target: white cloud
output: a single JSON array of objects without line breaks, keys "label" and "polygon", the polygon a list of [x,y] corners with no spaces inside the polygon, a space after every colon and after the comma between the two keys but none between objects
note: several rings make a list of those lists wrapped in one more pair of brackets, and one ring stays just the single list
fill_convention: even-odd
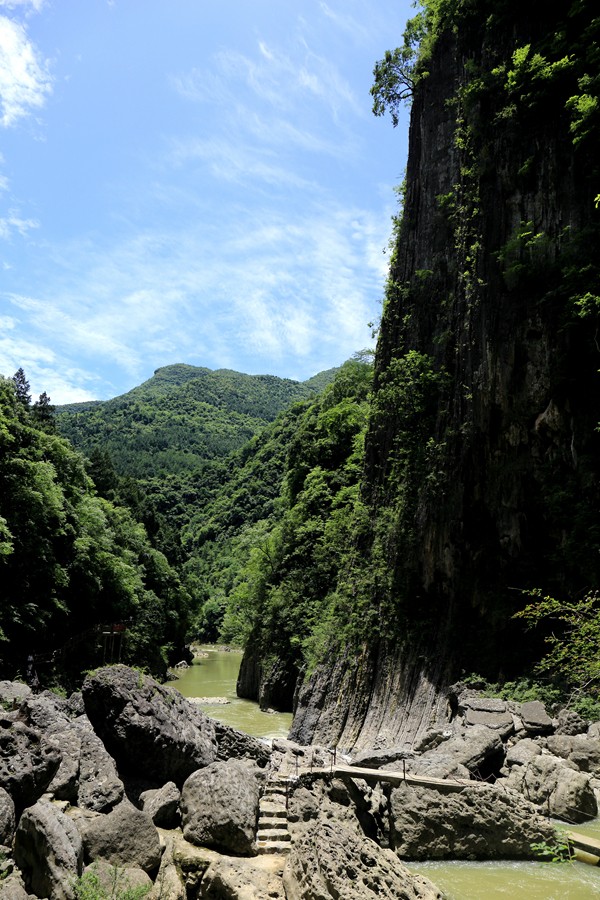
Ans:
[{"label": "white cloud", "polygon": [[[16,210],[11,210],[6,217],[0,217],[0,239],[9,240],[15,232],[24,237],[31,230],[39,227],[39,222],[32,219],[23,219]],[[9,185],[4,178],[0,175],[0,190],[5,189]],[[2,182],[6,182],[5,186]]]},{"label": "white cloud", "polygon": [[20,119],[30,114],[33,110],[42,107],[52,87],[47,64],[40,56],[35,46],[29,39],[25,27],[5,16],[0,16],[0,123],[6,127],[12,126]]},{"label": "white cloud", "polygon": [[23,8],[25,12],[38,12],[42,9],[46,2],[46,0],[0,0],[0,8],[4,7],[10,9]]}]

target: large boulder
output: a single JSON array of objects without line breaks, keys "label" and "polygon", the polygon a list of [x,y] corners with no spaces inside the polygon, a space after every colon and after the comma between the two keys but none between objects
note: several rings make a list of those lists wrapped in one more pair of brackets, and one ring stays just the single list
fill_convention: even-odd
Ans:
[{"label": "large boulder", "polygon": [[239,855],[253,855],[255,847],[260,791],[264,775],[253,762],[232,760],[216,762],[192,774],[183,785],[181,800],[182,825],[184,837],[191,842]]},{"label": "large boulder", "polygon": [[472,775],[478,778],[485,778],[498,772],[504,763],[504,746],[498,730],[482,725],[475,725],[457,732],[434,748],[426,751],[418,758],[406,762],[406,770],[416,774],[443,777],[462,777]]},{"label": "large boulder", "polygon": [[392,790],[390,844],[401,858],[414,860],[439,859],[491,860],[496,859],[530,859],[535,857],[530,846],[532,842],[554,842],[554,830],[534,806],[517,793],[495,786],[479,784],[467,785],[462,790],[449,793],[405,782]]},{"label": "large boulder", "polygon": [[50,897],[54,900],[74,900],[75,896],[74,880],[81,874],[83,858],[81,837],[73,822],[51,803],[45,800],[41,800],[23,812],[16,831],[14,849],[15,860],[24,877],[27,888],[39,897]]},{"label": "large boulder", "polygon": [[11,845],[16,825],[15,808],[12,798],[4,788],[0,788],[0,845]]},{"label": "large boulder", "polygon": [[273,861],[273,857],[264,856],[253,860],[228,857],[221,857],[210,865],[202,879],[201,897],[210,900],[222,900],[226,898],[233,900],[286,900],[281,875],[279,860]]},{"label": "large boulder", "polygon": [[110,753],[124,770],[135,773],[141,771],[159,784],[172,780],[180,784],[199,767],[208,765],[215,760],[217,752],[214,724],[196,707],[175,690],[160,685],[151,677],[122,665],[102,668],[86,678],[82,690],[86,712],[95,730]]},{"label": "large boulder", "polygon": [[8,706],[18,706],[21,701],[32,694],[31,688],[27,685],[21,682],[13,682],[2,680],[0,682],[0,704]]},{"label": "large boulder", "polygon": [[139,798],[143,810],[149,815],[156,826],[167,828],[175,828],[179,823],[179,805],[181,794],[174,782],[167,782],[162,788],[143,792]]},{"label": "large boulder", "polygon": [[548,736],[544,742],[551,754],[569,761],[580,771],[591,774],[597,777],[600,776],[600,739],[592,739],[583,734],[569,735],[564,733]]},{"label": "large boulder", "polygon": [[118,774],[115,763],[101,741],[93,731],[86,716],[82,716],[74,722],[69,722],[62,726],[61,730],[52,731],[50,735],[51,741],[62,749],[62,759],[59,768],[47,789],[57,800],[66,800],[82,808],[100,812],[109,812],[124,796],[124,786]]},{"label": "large boulder", "polygon": [[0,727],[0,784],[11,796],[18,811],[35,803],[45,791],[58,769],[61,759],[60,750],[47,738],[20,722],[15,722],[8,728]]},{"label": "large boulder", "polygon": [[77,822],[82,834],[86,862],[103,860],[118,866],[127,866],[138,867],[149,873],[157,872],[161,858],[161,850],[159,834],[149,815],[133,806],[128,800],[124,800],[109,813],[86,819],[78,819]]},{"label": "large boulder", "polygon": [[383,900],[435,900],[444,896],[427,879],[410,873],[393,852],[382,848],[350,825],[334,819],[319,818],[295,835],[284,869],[283,878],[286,900],[329,900],[343,898],[355,900],[368,900],[375,896]]},{"label": "large boulder", "polygon": [[513,767],[503,784],[518,791],[535,804],[543,808],[548,815],[570,822],[581,823],[596,817],[598,813],[597,803],[590,777],[577,769],[574,764],[545,753],[533,757],[526,765]]}]

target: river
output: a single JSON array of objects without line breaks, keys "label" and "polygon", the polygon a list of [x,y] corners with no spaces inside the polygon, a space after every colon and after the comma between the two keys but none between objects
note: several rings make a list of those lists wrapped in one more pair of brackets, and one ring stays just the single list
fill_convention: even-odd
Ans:
[{"label": "river", "polygon": [[[432,862],[409,865],[410,869],[426,876],[445,892],[449,900],[589,900],[600,897],[600,867],[593,867],[580,862],[554,863],[529,863],[507,862],[497,863]],[[224,698],[231,702],[224,704],[201,704],[201,708],[210,716],[254,736],[266,738],[286,737],[291,724],[292,714],[262,712],[256,703],[238,698],[236,694],[236,683],[242,652],[204,645],[200,650],[206,655],[195,660],[193,665],[181,671],[181,678],[168,683],[187,697]],[[585,826],[576,826],[576,830],[600,838],[600,818]]]},{"label": "river", "polygon": [[187,698],[222,698],[228,700],[228,704],[200,703],[200,707],[208,715],[255,737],[270,738],[287,738],[292,719],[292,713],[269,713],[261,711],[256,702],[238,698],[236,694],[236,684],[242,655],[240,651],[207,645],[197,648],[203,656],[194,658],[194,663],[187,669],[180,670],[180,678],[167,684],[176,688]]}]

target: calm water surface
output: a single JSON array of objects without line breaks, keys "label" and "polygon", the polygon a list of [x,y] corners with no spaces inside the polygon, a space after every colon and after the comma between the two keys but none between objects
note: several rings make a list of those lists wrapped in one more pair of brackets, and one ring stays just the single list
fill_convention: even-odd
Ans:
[{"label": "calm water surface", "polygon": [[[502,862],[498,863],[433,862],[409,865],[410,869],[427,877],[446,893],[449,900],[591,900],[600,897],[600,868],[576,862],[563,864]],[[169,683],[187,697],[225,697],[231,701],[226,705],[204,704],[201,708],[209,715],[256,737],[287,737],[293,716],[283,713],[269,714],[261,711],[256,703],[237,698],[235,690],[242,652],[232,650],[228,652],[214,646],[203,646],[201,650],[208,654],[206,658],[197,659],[189,669],[183,671],[180,679]],[[600,819],[585,826],[575,826],[575,830],[600,838]]]},{"label": "calm water surface", "polygon": [[233,650],[228,651],[209,645],[199,648],[208,655],[204,658],[197,658],[189,668],[182,670],[180,679],[166,683],[177,689],[186,697],[225,697],[230,701],[227,705],[201,704],[201,709],[208,715],[255,737],[272,738],[286,738],[291,727],[292,713],[263,713],[255,702],[238,698],[236,694],[236,683],[242,656],[241,651]]}]

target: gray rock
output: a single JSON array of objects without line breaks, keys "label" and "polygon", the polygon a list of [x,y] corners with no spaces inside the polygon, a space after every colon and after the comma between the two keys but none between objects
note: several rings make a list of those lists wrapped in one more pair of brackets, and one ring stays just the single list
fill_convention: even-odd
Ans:
[{"label": "gray rock", "polygon": [[[228,897],[232,900],[286,900],[280,871],[274,870],[271,859],[264,857],[258,860],[240,859],[228,857],[221,857],[210,865],[202,880],[202,897],[211,900],[221,900]],[[270,867],[264,863],[271,863]]]},{"label": "gray rock", "polygon": [[506,739],[514,730],[513,718],[506,702],[497,698],[471,697],[464,700],[458,711],[463,715],[465,724],[469,726],[482,725],[497,731]]},{"label": "gray rock", "polygon": [[548,754],[542,754],[532,758],[526,765],[513,767],[507,779],[503,780],[507,787],[514,788],[535,804],[543,808],[548,815],[570,822],[578,823],[587,821],[597,816],[598,812],[597,802],[589,776],[577,770],[573,764]]},{"label": "gray rock", "polygon": [[485,778],[490,774],[499,771],[504,761],[504,749],[502,741],[497,731],[481,725],[475,725],[455,734],[438,747],[427,751],[418,760],[407,762],[407,769],[423,774],[434,774],[430,769],[429,773],[424,766],[430,765],[434,768],[438,760],[443,762],[439,769],[448,771],[448,775],[439,777],[450,777],[452,765],[466,768],[468,772],[477,777]]},{"label": "gray rock", "polygon": [[71,718],[69,714],[67,701],[50,691],[46,691],[37,695],[32,694],[25,697],[19,708],[20,715],[25,724],[38,731],[48,734],[62,729],[69,723]]},{"label": "gray rock", "polygon": [[533,757],[540,755],[542,752],[542,747],[535,740],[528,738],[524,738],[511,747],[507,749],[506,756],[506,767],[527,765]]},{"label": "gray rock", "polygon": [[284,868],[283,881],[287,900],[327,900],[342,898],[366,900],[376,896],[382,900],[435,900],[444,896],[427,879],[411,874],[392,851],[384,849],[352,827],[331,819],[318,818],[310,827],[302,829],[294,840]]},{"label": "gray rock", "polygon": [[82,871],[82,842],[78,831],[73,822],[48,801],[41,800],[23,812],[16,831],[14,850],[15,861],[23,874],[26,886],[39,897],[50,897],[54,900],[74,900],[75,896],[73,881]]},{"label": "gray rock", "polygon": [[0,845],[11,845],[16,825],[15,808],[14,803],[11,797],[5,789],[0,788]]},{"label": "gray rock", "polygon": [[156,826],[166,828],[175,828],[179,823],[179,805],[181,794],[174,782],[169,782],[159,789],[143,792],[140,796],[142,808],[149,815]]},{"label": "gray rock", "polygon": [[270,749],[266,743],[220,722],[215,720],[213,721],[218,747],[216,760],[239,759],[247,759],[254,760],[259,766],[264,767],[270,762]]},{"label": "gray rock", "polygon": [[579,714],[572,710],[563,709],[559,711],[555,728],[555,734],[571,735],[584,734],[587,730],[588,724]]},{"label": "gray rock", "polygon": [[60,766],[61,756],[59,749],[44,736],[17,721],[9,728],[0,727],[0,784],[11,796],[18,811],[35,803],[44,792]]},{"label": "gray rock", "polygon": [[192,774],[183,785],[181,800],[182,825],[184,837],[190,842],[241,855],[252,855],[255,851],[254,843],[256,835],[260,789],[263,776],[261,771],[253,762],[232,760],[217,762]]},{"label": "gray rock", "polygon": [[29,900],[30,896],[27,891],[20,873],[17,871],[13,871],[5,877],[0,880],[0,900]]},{"label": "gray rock", "polygon": [[548,715],[544,706],[540,701],[529,701],[519,705],[518,710],[525,729],[529,734],[547,734],[553,731],[553,724],[551,719]]},{"label": "gray rock", "polygon": [[0,704],[13,705],[19,705],[24,699],[32,694],[31,688],[27,685],[21,682],[12,682],[4,680],[0,682]]},{"label": "gray rock", "polygon": [[530,847],[532,842],[552,842],[555,838],[553,828],[539,813],[535,807],[516,792],[503,789],[495,785],[474,784],[466,786],[462,791],[448,793],[425,787],[404,783],[391,791],[391,821],[390,844],[403,859],[463,859],[467,860],[518,859],[531,859],[535,856]]},{"label": "gray rock", "polygon": [[561,734],[548,736],[545,740],[545,745],[552,754],[567,760],[579,770],[596,776],[600,776],[600,739],[593,739],[581,734],[572,735]]},{"label": "gray rock", "polygon": [[590,725],[587,731],[587,737],[597,740],[600,739],[600,722],[595,722]]},{"label": "gray rock", "polygon": [[390,748],[379,750],[366,750],[356,755],[349,765],[370,768],[389,767],[393,765],[397,768],[398,761],[414,758],[414,753],[403,748]]},{"label": "gray rock", "polygon": [[124,795],[124,785],[118,775],[114,760],[107,751],[102,742],[91,729],[81,728],[81,741],[79,775],[79,781],[77,795],[77,802],[80,807],[100,812],[107,812],[119,803]]},{"label": "gray rock", "polygon": [[82,690],[86,711],[96,732],[119,766],[134,773],[141,770],[160,784],[173,780],[180,785],[195,769],[209,764],[216,758],[217,748],[214,725],[204,714],[174,689],[163,687],[152,678],[122,665],[117,665],[101,669],[86,678]]},{"label": "gray rock", "polygon": [[65,800],[73,803],[77,802],[77,793],[79,781],[79,769],[81,750],[81,731],[69,722],[62,731],[57,731],[52,734],[52,741],[61,751],[61,761],[58,769],[47,789],[56,800]]},{"label": "gray rock", "polygon": [[84,820],[78,820],[78,825],[81,829],[86,861],[94,861],[100,859],[121,867],[126,866],[138,867],[149,873],[155,872],[159,867],[161,856],[161,849],[159,835],[157,830],[148,814],[135,808],[128,800],[124,800],[109,813]]}]

